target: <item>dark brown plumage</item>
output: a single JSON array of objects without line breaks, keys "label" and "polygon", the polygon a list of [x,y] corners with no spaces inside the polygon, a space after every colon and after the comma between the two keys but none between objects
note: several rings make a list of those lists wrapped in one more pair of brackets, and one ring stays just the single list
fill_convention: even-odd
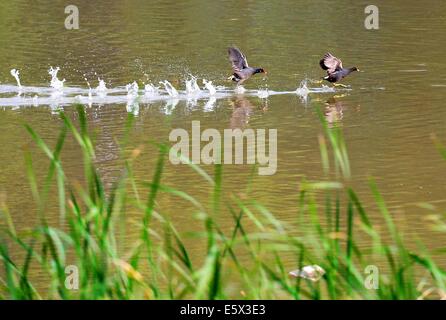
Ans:
[{"label": "dark brown plumage", "polygon": [[239,85],[240,85],[247,80],[253,75],[259,73],[267,73],[263,68],[259,68],[249,67],[246,57],[241,51],[241,50],[235,47],[228,47],[228,54],[229,58],[233,71],[233,75],[228,78],[234,81]]},{"label": "dark brown plumage", "polygon": [[342,61],[334,56],[330,53],[326,53],[319,63],[322,69],[327,71],[327,76],[323,78],[323,79],[328,81],[334,83],[338,82],[347,76],[351,73],[355,71],[359,71],[359,69],[355,67],[349,68],[343,68]]}]

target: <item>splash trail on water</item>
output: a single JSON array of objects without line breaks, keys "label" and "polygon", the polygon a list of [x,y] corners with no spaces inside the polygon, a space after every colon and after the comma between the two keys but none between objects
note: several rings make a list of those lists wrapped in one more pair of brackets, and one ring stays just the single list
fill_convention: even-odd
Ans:
[{"label": "splash trail on water", "polygon": [[173,110],[179,101],[184,101],[193,106],[199,100],[207,99],[206,110],[211,110],[217,100],[238,95],[250,96],[264,99],[276,95],[296,95],[305,99],[312,94],[332,93],[338,91],[345,91],[351,89],[336,89],[323,85],[319,87],[310,87],[307,83],[312,80],[303,80],[297,89],[292,91],[279,91],[271,90],[267,87],[256,89],[247,89],[242,86],[232,87],[216,86],[210,81],[201,78],[203,89],[198,84],[198,78],[190,74],[186,81],[184,90],[176,89],[168,80],[160,81],[161,87],[157,87],[151,83],[145,85],[141,90],[136,81],[126,85],[108,88],[103,79],[98,78],[98,85],[93,89],[86,78],[87,88],[65,85],[66,80],[58,78],[59,67],[51,68],[47,71],[51,77],[49,87],[25,86],[21,84],[18,70],[12,68],[10,72],[16,81],[17,85],[5,84],[0,84],[0,107],[45,106],[67,106],[80,103],[89,105],[96,104],[126,104],[128,109],[135,113],[141,103],[145,104],[160,101],[167,101],[167,112]]}]

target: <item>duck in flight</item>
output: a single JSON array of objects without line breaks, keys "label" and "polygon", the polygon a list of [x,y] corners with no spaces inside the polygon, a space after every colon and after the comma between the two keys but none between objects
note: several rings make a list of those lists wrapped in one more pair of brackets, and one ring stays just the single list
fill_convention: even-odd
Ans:
[{"label": "duck in flight", "polygon": [[337,85],[336,83],[340,81],[351,73],[355,71],[359,71],[358,67],[344,68],[342,62],[339,58],[337,58],[330,53],[326,53],[320,61],[320,65],[322,69],[327,71],[327,76],[322,79]]},{"label": "duck in flight", "polygon": [[268,74],[263,68],[259,68],[249,67],[246,57],[238,48],[234,47],[228,47],[228,53],[229,59],[232,65],[233,73],[228,79],[235,81],[239,86],[255,74],[260,73]]}]

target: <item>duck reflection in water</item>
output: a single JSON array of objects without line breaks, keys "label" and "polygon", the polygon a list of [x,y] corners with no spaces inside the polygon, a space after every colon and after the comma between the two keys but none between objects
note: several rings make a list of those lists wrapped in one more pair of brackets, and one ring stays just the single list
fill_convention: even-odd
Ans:
[{"label": "duck reflection in water", "polygon": [[341,124],[344,115],[345,105],[342,101],[337,100],[335,97],[331,97],[325,102],[326,106],[324,110],[324,115],[327,122],[330,127],[332,127],[336,124]]},{"label": "duck reflection in water", "polygon": [[263,101],[261,106],[257,107],[249,100],[245,97],[241,96],[238,96],[232,99],[230,103],[233,109],[230,121],[230,125],[231,129],[244,129],[247,125],[252,115],[257,108],[263,111],[263,112],[267,110],[267,100]]}]

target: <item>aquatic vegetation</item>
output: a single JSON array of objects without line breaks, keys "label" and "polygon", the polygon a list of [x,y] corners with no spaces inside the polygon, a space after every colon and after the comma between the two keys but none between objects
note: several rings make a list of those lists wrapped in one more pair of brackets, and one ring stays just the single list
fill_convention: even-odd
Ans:
[{"label": "aquatic vegetation", "polygon": [[[375,182],[370,180],[370,189],[375,198],[376,208],[386,223],[386,230],[375,229],[373,219],[368,215],[356,193],[348,184],[351,173],[347,149],[340,128],[330,128],[319,111],[323,134],[319,138],[322,168],[327,178],[323,181],[302,181],[296,195],[296,223],[282,221],[250,195],[250,184],[244,192],[227,195],[222,192],[224,173],[223,165],[214,165],[212,175],[186,159],[187,166],[203,179],[203,187],[210,191],[209,203],[199,203],[193,195],[164,184],[163,177],[169,149],[166,145],[159,145],[159,154],[151,181],[142,181],[134,176],[133,164],[142,152],[139,148],[125,153],[126,138],[131,131],[134,118],[130,113],[122,145],[123,170],[120,178],[109,191],[95,167],[95,148],[87,126],[86,114],[82,106],[78,106],[78,124],[64,114],[60,114],[63,124],[56,145],[51,148],[30,126],[26,128],[36,144],[48,159],[48,170],[44,181],[38,184],[31,153],[26,153],[26,167],[39,224],[27,232],[19,231],[4,201],[0,197],[0,260],[3,266],[0,276],[0,298],[7,299],[280,299],[426,299],[446,298],[446,272],[437,263],[433,255],[420,244],[417,252],[408,248],[404,235],[400,233]],[[188,202],[196,212],[190,223],[201,224],[201,231],[190,234],[180,233],[176,224],[156,201],[162,193]],[[67,137],[74,138],[80,147],[84,171],[83,184],[75,183],[66,176],[61,155]],[[132,243],[125,243],[121,231],[128,227],[125,217],[126,210],[135,210],[141,219],[131,227],[140,229],[140,236]],[[60,226],[48,224],[47,214],[56,208],[47,205],[50,192],[57,192]],[[205,243],[202,259],[192,261],[187,242],[191,240]],[[39,270],[39,276],[48,279],[48,288],[35,287],[30,274],[31,268]],[[233,225],[220,225],[218,217],[223,214],[233,217]],[[72,275],[66,271],[78,270],[78,288],[73,290]],[[445,232],[445,225],[440,219],[437,223],[438,232]],[[371,244],[365,247],[357,245],[360,238]],[[439,150],[445,155],[445,147],[435,139]],[[376,267],[380,274],[372,274]]]}]

